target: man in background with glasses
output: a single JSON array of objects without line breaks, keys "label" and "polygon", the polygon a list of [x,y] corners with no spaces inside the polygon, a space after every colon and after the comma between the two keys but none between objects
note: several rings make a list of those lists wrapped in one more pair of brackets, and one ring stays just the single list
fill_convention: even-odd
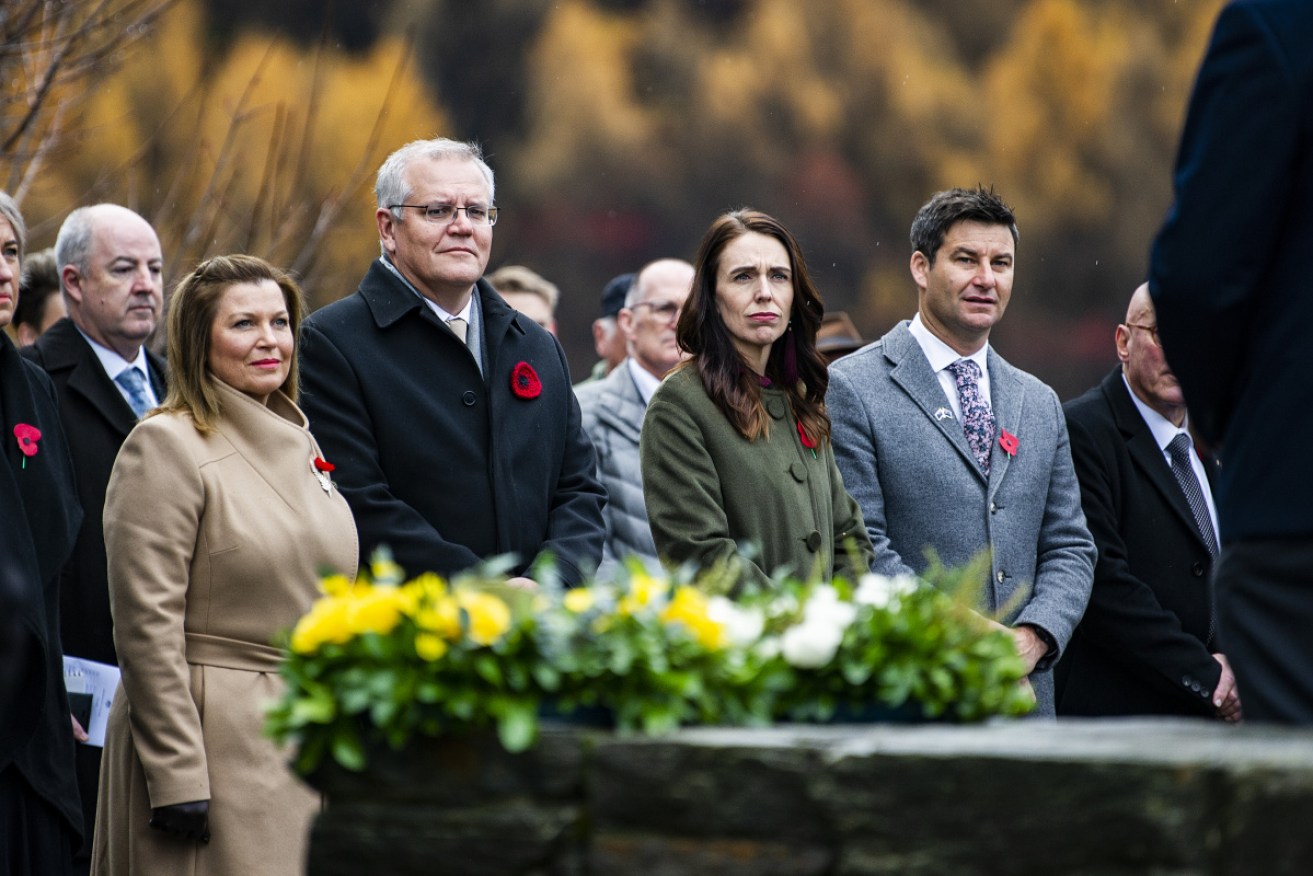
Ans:
[{"label": "man in background with glasses", "polygon": [[564,352],[551,334],[507,304],[483,278],[497,218],[494,175],[475,144],[437,139],[410,143],[390,155],[378,172],[376,221],[382,252],[353,294],[318,311],[305,321],[302,332],[302,404],[339,488],[355,513],[362,564],[383,544],[411,575],[429,571],[450,576],[493,556],[512,555],[511,583],[528,587],[550,567],[567,585],[581,582],[597,565],[602,555],[604,491],[595,478],[592,449],[582,429]]},{"label": "man in background with glasses", "polygon": [[1100,384],[1064,406],[1086,521],[1098,549],[1091,599],[1065,655],[1055,669],[1059,715],[1196,715],[1238,721],[1242,715],[1234,675],[1214,641],[1216,625],[1211,580],[1217,552],[1216,517],[1211,490],[1215,464],[1198,456],[1189,431],[1184,397],[1158,342],[1154,309],[1146,283],[1133,292],[1124,323],[1116,327],[1114,338],[1119,365]]},{"label": "man in background with glasses", "polygon": [[576,386],[585,430],[593,441],[597,462],[597,472],[608,493],[603,572],[632,554],[640,557],[655,570],[661,569],[649,527],[643,492],[638,443],[648,402],[665,374],[682,360],[682,353],[676,341],[676,324],[691,290],[695,270],[690,263],[675,259],[658,259],[639,271],[617,315],[617,328],[625,337],[627,357],[604,378]]}]

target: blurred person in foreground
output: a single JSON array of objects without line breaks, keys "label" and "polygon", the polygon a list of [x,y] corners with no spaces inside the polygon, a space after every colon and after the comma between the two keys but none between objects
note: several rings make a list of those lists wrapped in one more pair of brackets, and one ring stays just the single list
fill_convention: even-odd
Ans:
[{"label": "blurred person in foreground", "polygon": [[1313,725],[1313,500],[1313,458],[1306,441],[1313,428],[1313,388],[1303,367],[1313,344],[1313,296],[1307,264],[1313,245],[1313,79],[1313,4],[1303,0],[1236,0],[1221,10],[1191,98],[1174,174],[1175,201],[1152,248],[1150,286],[1166,357],[1180,381],[1197,436],[1222,458],[1216,493],[1223,551],[1216,576],[1220,644],[1230,658],[1245,704],[1245,719]]},{"label": "blurred person in foreground", "polygon": [[649,526],[643,493],[639,444],[646,407],[664,376],[683,359],[676,336],[676,324],[691,290],[695,268],[686,261],[661,258],[640,270],[616,319],[626,342],[627,358],[606,377],[577,386],[583,426],[592,441],[597,462],[597,475],[607,490],[608,502],[605,511],[607,535],[600,574],[607,574],[614,564],[630,556],[639,557],[657,571],[660,566]]},{"label": "blurred person in foreground", "polygon": [[1147,284],[1137,288],[1113,337],[1120,364],[1097,386],[1064,406],[1085,517],[1098,550],[1090,602],[1065,655],[1055,669],[1059,715],[1191,715],[1240,720],[1240,700],[1227,658],[1214,646],[1215,620],[1211,579],[1217,554],[1216,517],[1210,489],[1217,461],[1195,451],[1180,385],[1168,367],[1157,339],[1157,323]]},{"label": "blurred person in foreground", "polygon": [[363,560],[381,545],[388,544],[397,563],[414,574],[431,571],[448,577],[498,555],[511,555],[510,583],[529,588],[550,569],[570,586],[594,572],[602,557],[604,491],[595,478],[592,448],[582,429],[565,355],[557,339],[526,316],[513,310],[482,276],[489,260],[497,215],[494,175],[475,144],[436,139],[415,141],[395,151],[380,167],[376,184],[376,228],[382,248],[356,292],[317,311],[305,324],[304,404],[312,426],[337,465],[342,490],[356,517]]},{"label": "blurred person in foreground", "polygon": [[489,283],[511,307],[527,316],[554,336],[558,335],[555,315],[560,295],[558,287],[527,267],[515,265],[501,267],[487,276]]},{"label": "blurred person in foreground", "polygon": [[[60,226],[54,250],[68,317],[57,322],[21,353],[44,369],[54,382],[73,460],[79,497],[85,516],[74,551],[60,575],[60,629],[66,654],[117,666],[110,609],[102,518],[107,486],[118,450],[141,416],[163,399],[166,382],[165,363],[145,346],[163,313],[163,255],[157,234],[145,219],[126,207],[107,203],[73,209]],[[89,867],[90,837],[95,820],[102,749],[89,745],[76,746],[78,780],[88,843],[78,853],[79,866]]]},{"label": "blurred person in foreground", "polygon": [[58,267],[52,247],[26,256],[24,262],[20,293],[11,328],[20,347],[30,346],[47,330],[67,314],[62,294]]},{"label": "blurred person in foreground", "polygon": [[980,581],[979,610],[1002,616],[1026,666],[1040,717],[1055,715],[1052,666],[1062,654],[1089,599],[1096,550],[1084,522],[1063,412],[1053,389],[1005,361],[989,344],[990,331],[1002,318],[1011,298],[1019,236],[1013,212],[993,190],[979,188],[939,191],[919,209],[911,227],[909,271],[917,289],[917,312],[870,345],[831,364],[830,403],[839,468],[862,509],[875,551],[875,571],[884,575],[919,574],[930,566],[932,553],[948,568],[961,567],[986,552],[990,562],[988,580]]},{"label": "blurred person in foreground", "polygon": [[305,841],[320,799],[289,772],[288,755],[263,735],[263,705],[279,697],[281,651],[269,644],[279,630],[292,626],[316,598],[319,575],[330,571],[355,576],[356,534],[349,508],[327,473],[331,471],[298,406],[297,333],[304,309],[301,290],[287,274],[252,256],[210,258],[181,281],[172,298],[167,341],[172,384],[163,405],[134,429],[119,454],[109,486],[104,515],[110,588],[122,682],[109,717],[92,858],[93,874],[292,874],[302,872]]},{"label": "blurred person in foreground", "polygon": [[856,577],[867,571],[873,556],[859,507],[846,490],[835,464],[825,400],[828,380],[825,361],[815,347],[824,308],[795,238],[775,218],[746,208],[717,217],[704,236],[696,258],[692,291],[677,324],[678,343],[690,358],[669,375],[652,396],[643,425],[640,448],[644,494],[654,542],[661,560],[676,566],[691,562],[704,571],[734,563],[739,587],[767,588],[776,569],[804,578]]},{"label": "blurred person in foreground", "polygon": [[[83,825],[74,768],[74,732],[65,688],[58,618],[59,571],[70,554],[82,516],[75,489],[72,465],[61,425],[54,388],[45,372],[21,358],[5,331],[0,331],[0,443],[0,586],[2,607],[0,654],[6,663],[0,670],[7,682],[0,698],[0,876],[63,876],[74,872],[73,857],[82,840]],[[18,295],[27,228],[15,203],[7,193],[0,192],[0,330],[11,323]]]},{"label": "blurred person in foreground", "polygon": [[619,329],[618,315],[636,278],[634,273],[626,273],[613,278],[605,285],[601,297],[601,313],[592,324],[594,348],[599,360],[593,367],[589,377],[584,383],[605,377],[623,361],[627,354],[627,343],[624,333]]}]

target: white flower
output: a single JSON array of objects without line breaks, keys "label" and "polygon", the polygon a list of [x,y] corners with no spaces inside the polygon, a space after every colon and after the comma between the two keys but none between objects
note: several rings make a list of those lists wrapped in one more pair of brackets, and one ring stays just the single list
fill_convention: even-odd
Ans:
[{"label": "white flower", "polygon": [[753,649],[762,660],[769,660],[780,654],[782,649],[781,643],[779,638],[775,636],[768,636],[763,638],[754,645]]},{"label": "white flower", "polygon": [[856,606],[840,599],[837,590],[831,585],[818,585],[812,592],[803,609],[804,624],[817,623],[839,627],[841,635],[843,629],[851,624],[856,615]]},{"label": "white flower", "polygon": [[793,666],[800,668],[818,668],[826,665],[833,659],[842,640],[844,628],[830,623],[806,621],[787,630],[781,636],[781,650],[786,661]]},{"label": "white flower", "polygon": [[878,609],[896,610],[898,606],[898,597],[915,592],[920,585],[914,576],[904,574],[892,578],[872,573],[863,575],[854,594],[854,601],[859,604],[871,606]]},{"label": "white flower", "polygon": [[722,596],[711,597],[708,603],[707,612],[709,619],[721,625],[725,630],[731,642],[739,646],[749,646],[761,637],[765,623],[765,617],[760,609],[743,607]]}]

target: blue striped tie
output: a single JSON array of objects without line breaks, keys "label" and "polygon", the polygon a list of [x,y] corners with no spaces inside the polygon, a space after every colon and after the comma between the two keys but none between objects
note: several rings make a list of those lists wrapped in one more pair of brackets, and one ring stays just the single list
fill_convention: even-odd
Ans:
[{"label": "blue striped tie", "polygon": [[153,407],[145,389],[145,378],[137,367],[129,367],[118,374],[114,381],[127,390],[129,403],[138,419],[139,419]]}]

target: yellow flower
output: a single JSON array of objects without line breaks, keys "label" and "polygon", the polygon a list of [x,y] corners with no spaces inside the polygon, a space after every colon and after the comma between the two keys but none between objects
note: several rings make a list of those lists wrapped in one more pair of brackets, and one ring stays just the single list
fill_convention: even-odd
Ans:
[{"label": "yellow flower", "polygon": [[432,662],[440,659],[446,654],[448,647],[442,638],[432,633],[421,632],[415,636],[415,650],[418,656],[425,661]]},{"label": "yellow flower", "polygon": [[490,594],[476,591],[458,591],[457,598],[460,608],[466,612],[469,620],[468,634],[471,640],[480,645],[491,645],[507,632],[510,626],[511,617],[510,610],[506,603],[499,598]]},{"label": "yellow flower", "polygon": [[351,632],[357,635],[368,633],[386,634],[392,631],[401,619],[401,607],[398,590],[394,587],[376,587],[365,593],[356,595],[349,603],[348,621]]},{"label": "yellow flower", "polygon": [[312,654],[325,643],[343,644],[352,637],[352,631],[348,622],[349,604],[347,600],[336,597],[326,597],[316,601],[309,612],[299,620],[293,632],[290,643],[292,650],[301,654]]},{"label": "yellow flower", "polygon": [[375,582],[398,584],[404,580],[404,571],[401,566],[389,559],[376,559],[371,562],[370,571],[372,577]]},{"label": "yellow flower", "polygon": [[345,576],[340,574],[336,574],[325,577],[321,580],[321,588],[324,593],[334,597],[347,595],[352,590],[352,582]]},{"label": "yellow flower", "polygon": [[595,594],[588,588],[574,588],[566,592],[563,599],[563,603],[566,609],[576,614],[583,613],[591,609],[595,602]]},{"label": "yellow flower", "polygon": [[685,586],[677,589],[670,603],[660,615],[661,622],[682,624],[702,647],[713,650],[723,648],[727,641],[726,631],[723,625],[709,617],[707,597],[700,591],[692,587]]},{"label": "yellow flower", "polygon": [[448,640],[454,640],[459,637],[461,629],[459,607],[452,598],[444,598],[435,602],[431,606],[420,609],[415,616],[415,622],[422,630],[436,634]]}]

